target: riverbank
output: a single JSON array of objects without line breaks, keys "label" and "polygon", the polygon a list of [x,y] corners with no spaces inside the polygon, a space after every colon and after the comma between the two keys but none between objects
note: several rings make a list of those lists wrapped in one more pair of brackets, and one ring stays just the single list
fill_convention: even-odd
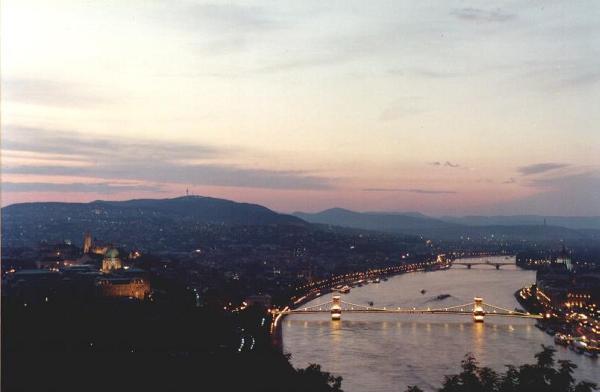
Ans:
[{"label": "riverbank", "polygon": [[536,327],[553,337],[556,345],[567,346],[573,351],[579,354],[584,354],[593,358],[600,356],[600,342],[594,334],[590,337],[589,331],[584,330],[581,324],[576,322],[562,312],[558,306],[548,307],[538,300],[532,287],[524,287],[513,294],[521,306],[527,311],[531,313],[539,313],[544,314],[547,318],[537,321]]},{"label": "riverbank", "polygon": [[438,261],[426,261],[387,267],[379,269],[358,272],[335,276],[328,279],[317,282],[317,284],[307,284],[301,287],[305,291],[291,298],[289,306],[293,308],[300,306],[315,299],[320,296],[333,292],[336,286],[342,286],[346,285],[352,288],[361,282],[367,285],[369,280],[386,278],[411,272],[418,272],[435,271],[449,268],[451,263],[444,261],[436,260]]}]

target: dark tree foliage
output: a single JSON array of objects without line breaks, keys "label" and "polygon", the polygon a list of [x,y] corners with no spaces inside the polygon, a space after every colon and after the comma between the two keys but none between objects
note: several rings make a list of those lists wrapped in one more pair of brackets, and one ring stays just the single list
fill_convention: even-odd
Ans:
[{"label": "dark tree foliage", "polygon": [[336,391],[342,391],[341,388],[342,377],[336,377],[327,372],[321,370],[321,366],[317,364],[311,364],[305,369],[299,369],[297,370],[300,377],[301,386],[299,389],[301,390],[317,392]]},{"label": "dark tree foliage", "polygon": [[[499,374],[487,367],[480,367],[472,354],[467,354],[461,365],[462,370],[459,374],[446,376],[442,387],[437,390],[443,392],[569,392],[590,392],[597,389],[597,384],[584,381],[576,383],[572,375],[576,365],[567,360],[554,361],[555,348],[542,345],[542,350],[534,356],[537,360],[535,364],[525,364],[518,367],[511,365],[507,365],[507,371]],[[423,392],[420,388],[410,385],[405,392]]]},{"label": "dark tree foliage", "polygon": [[[253,314],[249,312],[236,316],[220,311],[167,304],[120,302],[87,302],[79,304],[49,303],[35,306],[2,302],[2,367],[1,392],[42,391],[78,392],[83,391],[139,391],[143,392],[188,391],[247,391],[334,392],[341,391],[341,378],[322,371],[318,365],[311,365],[305,369],[294,369],[286,356],[272,348],[269,337],[261,323],[262,313]],[[247,343],[242,351],[238,351],[241,337],[245,337]],[[249,341],[254,341],[253,348],[249,349]]]}]

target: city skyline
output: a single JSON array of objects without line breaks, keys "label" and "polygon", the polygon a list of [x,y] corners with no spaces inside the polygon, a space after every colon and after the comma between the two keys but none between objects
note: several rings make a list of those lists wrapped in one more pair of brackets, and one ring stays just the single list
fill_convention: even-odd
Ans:
[{"label": "city skyline", "polygon": [[89,201],[97,199],[162,198],[184,195],[187,188],[195,194],[263,204],[278,211],[317,211],[335,206],[364,211],[418,211],[432,215],[499,214],[600,215],[600,116],[595,103],[600,101],[600,8],[594,2],[502,2],[491,8],[486,2],[381,2],[371,6],[361,2],[323,5],[319,2],[285,3],[108,2],[98,3],[14,1],[2,3],[2,205],[28,201]]}]

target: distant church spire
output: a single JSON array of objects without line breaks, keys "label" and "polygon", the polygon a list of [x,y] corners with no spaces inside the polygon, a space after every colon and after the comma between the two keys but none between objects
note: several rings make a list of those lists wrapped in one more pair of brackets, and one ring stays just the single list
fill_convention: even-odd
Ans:
[{"label": "distant church spire", "polygon": [[189,188],[186,188],[186,196],[189,196]]},{"label": "distant church spire", "polygon": [[89,253],[91,252],[92,244],[92,237],[90,232],[88,231],[86,231],[84,235],[83,252],[85,254]]}]

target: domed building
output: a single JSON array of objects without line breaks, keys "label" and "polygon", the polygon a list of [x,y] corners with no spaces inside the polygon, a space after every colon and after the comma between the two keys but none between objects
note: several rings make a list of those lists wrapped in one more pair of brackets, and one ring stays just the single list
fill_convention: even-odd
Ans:
[{"label": "domed building", "polygon": [[122,268],[122,263],[119,257],[119,251],[115,248],[109,248],[104,255],[102,263],[102,272],[109,272],[113,270],[120,269]]},{"label": "domed building", "polygon": [[573,270],[573,267],[570,255],[565,246],[563,245],[562,249],[557,258],[557,263],[564,264],[566,268],[569,272]]}]

